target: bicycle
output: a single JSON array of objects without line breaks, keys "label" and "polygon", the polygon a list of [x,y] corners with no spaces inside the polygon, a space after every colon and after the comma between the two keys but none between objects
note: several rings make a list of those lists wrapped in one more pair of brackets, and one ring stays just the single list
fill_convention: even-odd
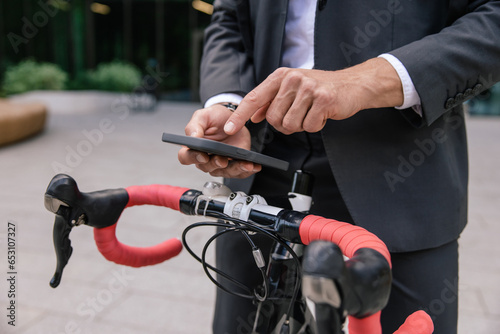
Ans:
[{"label": "bicycle", "polygon": [[[63,271],[72,253],[69,235],[73,227],[83,225],[94,227],[94,238],[98,249],[105,258],[118,264],[137,267],[157,264],[177,255],[184,246],[191,255],[201,263],[207,276],[220,288],[229,293],[254,300],[258,306],[252,333],[309,333],[313,334],[334,333],[343,333],[342,327],[347,316],[350,334],[370,334],[381,333],[380,314],[388,300],[391,282],[390,254],[384,243],[373,234],[360,227],[295,210],[269,206],[261,196],[234,192],[218,182],[206,182],[202,191],[166,185],[131,186],[121,189],[109,189],[86,193],[80,192],[75,180],[68,175],[58,174],[49,183],[44,198],[45,207],[56,215],[54,224],[53,237],[57,260],[56,270],[49,284],[54,288],[60,284]],[[213,218],[213,221],[192,224],[184,230],[181,241],[174,238],[154,246],[142,248],[125,245],[117,240],[115,232],[119,218],[124,209],[133,206],[146,204],[167,207],[188,215],[196,215]],[[251,245],[256,264],[262,275],[263,283],[258,288],[245,286],[206,262],[206,252],[211,243],[222,235],[233,232],[243,233]],[[433,331],[432,319],[423,311],[417,311],[408,317],[405,323],[394,333],[401,334],[427,334]],[[207,241],[200,256],[194,253],[187,243],[186,236],[194,228],[207,225],[219,227],[219,231]],[[290,196],[293,208],[306,211],[310,205],[310,198],[307,193],[307,174],[298,173]],[[253,243],[250,234],[261,233],[274,240],[276,245],[267,264],[260,250]],[[231,285],[232,289],[212,276],[211,271]],[[301,263],[299,256],[301,251],[299,244],[307,245]]]}]

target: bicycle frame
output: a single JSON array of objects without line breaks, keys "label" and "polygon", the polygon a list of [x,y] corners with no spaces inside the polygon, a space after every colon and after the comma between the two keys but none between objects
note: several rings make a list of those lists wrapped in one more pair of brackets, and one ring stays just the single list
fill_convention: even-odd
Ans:
[{"label": "bicycle frame", "polygon": [[[286,240],[293,243],[311,245],[308,249],[318,249],[311,244],[316,240],[326,240],[328,245],[336,244],[349,259],[345,266],[342,257],[338,272],[332,276],[330,271],[318,265],[317,256],[309,256],[310,261],[303,264],[307,269],[307,283],[303,292],[317,304],[316,315],[337,306],[341,310],[340,318],[346,313],[349,317],[349,334],[363,333],[368,334],[380,333],[380,310],[387,304],[390,288],[390,254],[382,241],[362,228],[330,219],[270,206],[259,195],[249,196],[242,193],[234,193],[220,184],[208,183],[202,191],[164,185],[132,186],[125,189],[104,190],[88,193],[81,193],[73,179],[67,175],[59,174],[52,179],[45,194],[45,207],[56,215],[53,238],[57,257],[56,271],[51,281],[52,288],[59,286],[63,270],[68,261],[72,251],[69,234],[73,227],[84,224],[94,227],[94,239],[99,250],[105,258],[116,263],[136,267],[157,264],[178,254],[183,246],[178,239],[168,240],[155,246],[144,248],[127,246],[117,241],[115,233],[116,225],[121,212],[128,207],[147,204],[168,207],[186,214],[206,216],[229,221],[233,220],[246,224],[246,229],[270,234],[277,240]],[[410,316],[397,333],[432,333],[432,322],[426,312],[420,311]],[[349,267],[349,263],[361,263],[377,276],[371,280],[371,287],[361,284],[355,289],[350,284],[359,284],[355,277],[369,278]],[[285,321],[279,330],[287,330],[290,324]],[[345,300],[339,306],[336,299],[340,294]],[[344,278],[345,270],[355,283]],[[337,296],[332,299],[328,292],[337,291]],[[389,277],[389,285],[386,280],[381,277]],[[351,299],[363,302],[347,302]]]}]

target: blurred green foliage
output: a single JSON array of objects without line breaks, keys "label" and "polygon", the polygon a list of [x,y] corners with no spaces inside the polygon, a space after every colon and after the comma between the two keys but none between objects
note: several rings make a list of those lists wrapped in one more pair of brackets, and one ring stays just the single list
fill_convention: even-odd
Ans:
[{"label": "blurred green foliage", "polygon": [[39,63],[31,59],[23,61],[16,65],[10,66],[6,69],[2,87],[3,92],[7,95],[17,94],[35,90],[60,90],[65,89],[68,79],[68,74],[54,64],[41,62]]},{"label": "blurred green foliage", "polygon": [[141,72],[137,67],[129,63],[118,61],[114,61],[109,63],[100,63],[95,70],[88,73],[85,78],[79,79],[81,80],[80,85],[87,86],[82,88],[117,92],[131,92],[141,84]]},{"label": "blurred green foliage", "polygon": [[140,86],[142,78],[141,72],[135,65],[121,61],[115,61],[99,64],[95,70],[90,70],[71,80],[68,79],[68,74],[55,64],[43,62],[37,62],[31,59],[27,59],[15,65],[9,65],[6,71],[0,92],[0,96],[10,95],[23,93],[35,90],[62,90],[66,89],[77,90],[99,90],[115,92],[131,92],[136,88]]}]

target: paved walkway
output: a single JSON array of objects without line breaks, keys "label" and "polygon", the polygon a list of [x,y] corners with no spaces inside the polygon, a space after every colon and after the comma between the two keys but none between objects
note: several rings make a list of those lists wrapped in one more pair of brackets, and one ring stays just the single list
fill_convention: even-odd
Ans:
[{"label": "paved walkway", "polygon": [[[167,131],[180,133],[197,104],[161,102],[156,112],[128,112],[124,102],[115,95],[103,94],[89,96],[82,93],[72,95],[46,94],[52,113],[44,133],[32,139],[0,149],[0,311],[0,333],[58,334],[65,333],[121,333],[125,334],[166,333],[184,334],[209,333],[215,288],[205,277],[199,266],[185,251],[178,257],[157,266],[135,269],[108,263],[96,250],[90,227],[74,228],[71,237],[74,253],[65,271],[61,285],[56,289],[50,288],[48,283],[55,268],[55,258],[51,237],[54,216],[43,208],[43,193],[54,173],[61,171],[71,174],[78,182],[83,192],[139,184],[161,183],[199,188],[209,177],[193,168],[179,165],[177,161],[177,147],[161,143],[161,133]],[[498,333],[500,325],[500,244],[495,238],[500,234],[500,147],[500,118],[473,118],[468,120],[471,169],[470,196],[470,222],[461,240],[460,302],[460,334]],[[150,245],[161,241],[168,236],[179,237],[184,226],[194,220],[163,208],[144,207],[127,209],[117,234],[122,241],[139,245]],[[9,299],[6,234],[9,222],[16,225],[16,327],[8,326],[6,317]],[[192,243],[199,245],[211,233],[210,229],[192,234]],[[26,99],[38,97],[30,94]]]}]

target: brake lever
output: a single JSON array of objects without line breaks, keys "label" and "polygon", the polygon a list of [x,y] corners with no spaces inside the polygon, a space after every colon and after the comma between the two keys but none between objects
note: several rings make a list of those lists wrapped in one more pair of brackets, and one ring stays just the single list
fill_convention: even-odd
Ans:
[{"label": "brake lever", "polygon": [[53,230],[53,241],[56,254],[57,261],[55,273],[50,281],[50,287],[55,288],[60,284],[64,267],[67,265],[68,261],[72,254],[73,249],[71,245],[71,240],[69,239],[69,235],[71,231],[73,226],[70,222],[68,217],[65,215],[56,214]]},{"label": "brake lever", "polygon": [[116,223],[120,215],[127,204],[129,198],[126,189],[109,189],[87,193],[83,193],[79,190],[75,180],[70,176],[63,174],[57,174],[50,182],[45,193],[44,202],[46,209],[55,214],[56,214],[53,230],[53,241],[57,259],[56,270],[50,282],[51,287],[56,288],[60,283],[63,271],[73,251],[69,235],[73,227],[84,224],[96,228],[103,228],[108,227]]},{"label": "brake lever", "polygon": [[[55,273],[50,281],[50,287],[55,288],[60,284],[63,271],[69,260],[73,251],[69,235],[73,227],[84,223],[85,214],[77,215],[78,209],[73,207],[68,203],[73,202],[74,197],[79,197],[79,192],[73,179],[65,175],[59,174],[51,180],[44,196],[44,204],[47,210],[54,213],[56,215],[53,228],[53,242],[57,260]],[[74,196],[68,196],[69,193]]]}]

